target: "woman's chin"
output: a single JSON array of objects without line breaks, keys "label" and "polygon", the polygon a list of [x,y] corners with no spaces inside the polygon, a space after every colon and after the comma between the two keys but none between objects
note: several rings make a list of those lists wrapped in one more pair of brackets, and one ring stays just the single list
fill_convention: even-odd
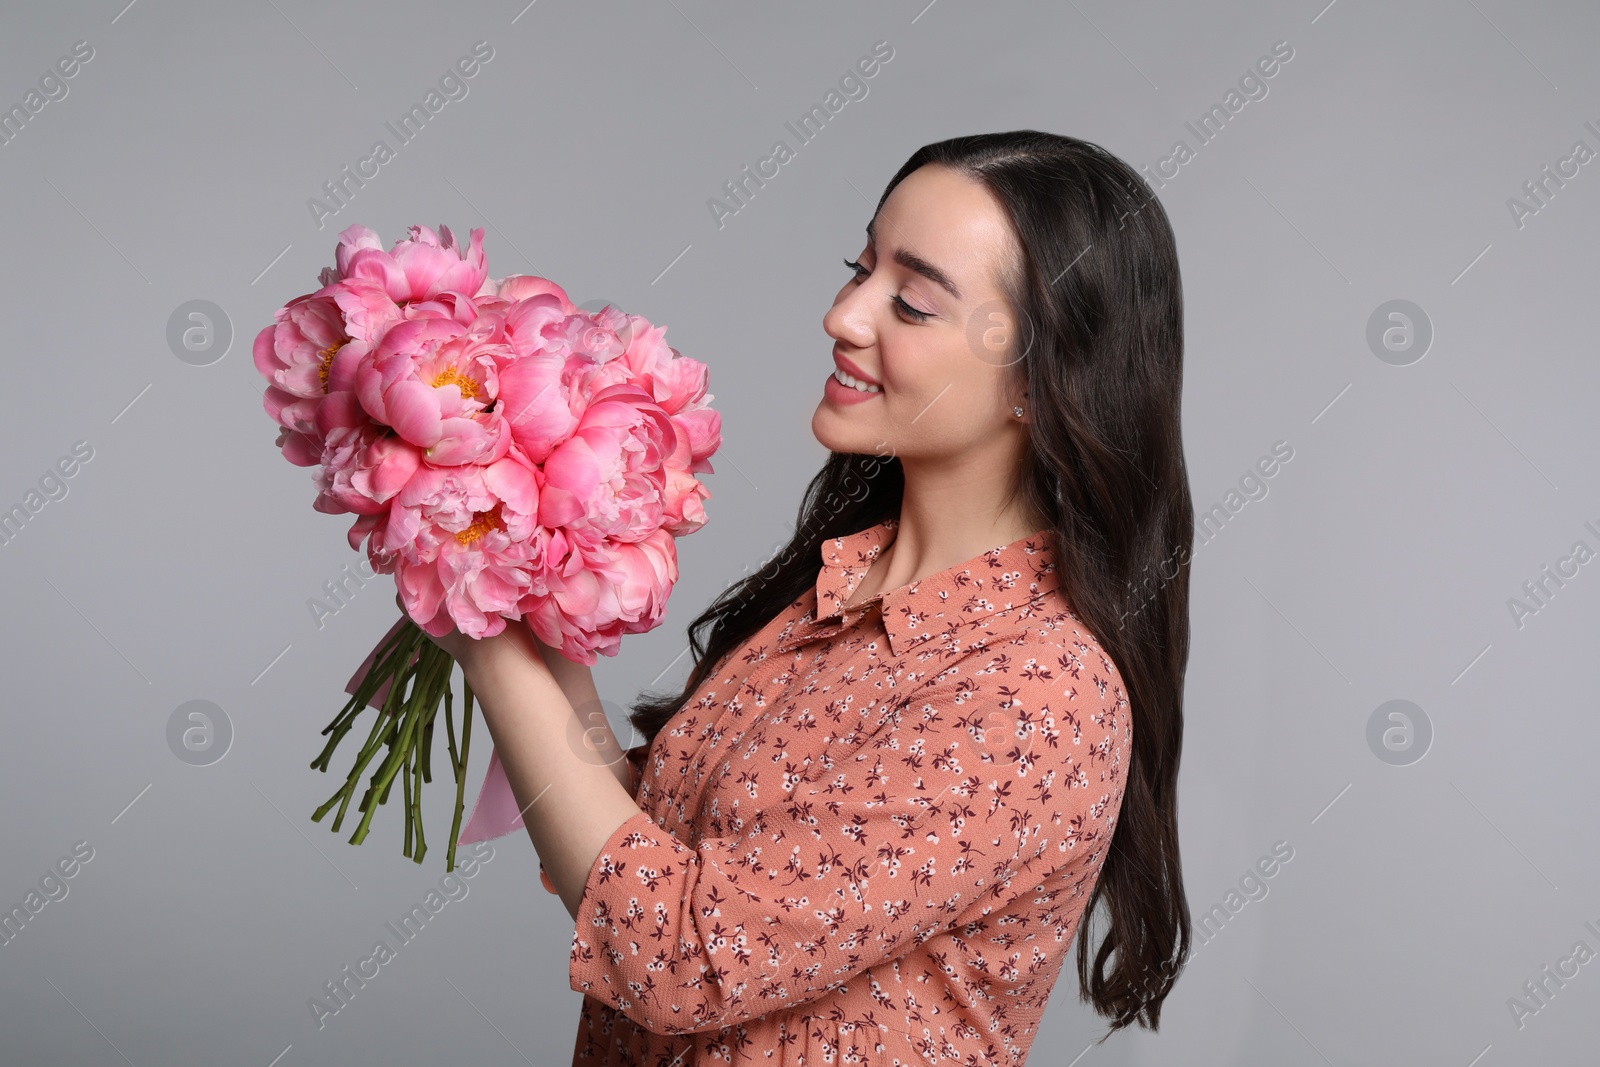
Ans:
[{"label": "woman's chin", "polygon": [[838,423],[838,414],[827,401],[822,400],[812,416],[811,427],[814,436],[822,446],[832,451],[843,452],[852,451],[851,442],[852,434],[842,433]]}]

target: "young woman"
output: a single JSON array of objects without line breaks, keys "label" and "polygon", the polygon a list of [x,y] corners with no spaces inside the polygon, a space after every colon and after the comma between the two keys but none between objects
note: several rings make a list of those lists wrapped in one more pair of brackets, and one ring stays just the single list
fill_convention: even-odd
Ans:
[{"label": "young woman", "polygon": [[[568,978],[584,999],[573,1062],[676,1066],[706,1062],[784,1064],[1022,1063],[1075,934],[1080,994],[1118,1030],[1135,1022],[1153,1029],[1190,945],[1175,823],[1192,511],[1180,438],[1181,294],[1175,243],[1165,213],[1133,170],[1098,146],[1075,138],[1025,131],[954,138],[919,149],[889,182],[823,325],[836,344],[811,429],[832,455],[807,489],[792,541],[762,569],[725,591],[689,628],[696,664],[681,694],[640,699],[630,718],[647,742],[623,755],[606,727],[573,711],[598,706],[590,674],[515,627],[490,640],[442,637],[476,694],[549,885],[576,918]],[[1103,899],[1107,930],[1090,958],[1088,919]]]}]

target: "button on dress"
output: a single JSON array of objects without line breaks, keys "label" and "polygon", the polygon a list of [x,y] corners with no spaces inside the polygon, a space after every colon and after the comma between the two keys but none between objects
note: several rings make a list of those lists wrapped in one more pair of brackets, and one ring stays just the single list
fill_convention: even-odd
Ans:
[{"label": "button on dress", "polygon": [[584,994],[572,1063],[677,1067],[705,1064],[822,1065],[1023,1064],[1101,868],[1121,804],[1131,744],[1131,711],[1121,676],[1059,589],[1056,562],[1043,530],[842,610],[870,565],[893,540],[899,519],[888,519],[853,534],[824,540],[817,584],[726,658],[649,744],[629,751],[640,809],[604,841],[582,891],[569,958],[570,987]]}]

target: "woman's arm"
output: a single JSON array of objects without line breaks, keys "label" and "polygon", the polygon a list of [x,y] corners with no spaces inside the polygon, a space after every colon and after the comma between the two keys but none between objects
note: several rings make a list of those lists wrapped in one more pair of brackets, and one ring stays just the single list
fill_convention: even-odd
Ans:
[{"label": "woman's arm", "polygon": [[[577,720],[583,726],[582,737],[585,754],[609,766],[632,798],[636,797],[640,774],[640,769],[632,758],[639,750],[622,750],[614,735],[599,698],[590,667],[573,662],[535,636],[534,641],[544,662],[574,709]],[[541,885],[550,893],[555,895],[558,891],[541,859],[540,868]]]},{"label": "woman's arm", "polygon": [[601,703],[590,667],[570,661],[560,651],[549,646],[534,636],[533,641],[543,662],[563,692],[574,711],[579,735],[573,739],[575,744],[581,743],[587,758],[603,763],[608,767],[631,796],[634,792],[626,753],[617,742]]},{"label": "woman's arm", "polygon": [[[584,739],[598,737],[596,724],[580,718],[550,663],[543,658],[538,642],[524,626],[509,625],[498,636],[475,640],[456,632],[432,639],[456,659],[474,693],[522,815],[523,822],[544,869],[570,914],[576,916],[587,878],[603,844],[623,822],[640,812],[628,790],[626,759],[601,760],[595,753],[607,751],[603,746],[593,746]],[[568,683],[586,696],[594,685],[559,667]],[[613,748],[617,744],[606,726],[603,737]],[[605,723],[597,700],[591,705]],[[550,660],[565,660],[552,650]]]}]

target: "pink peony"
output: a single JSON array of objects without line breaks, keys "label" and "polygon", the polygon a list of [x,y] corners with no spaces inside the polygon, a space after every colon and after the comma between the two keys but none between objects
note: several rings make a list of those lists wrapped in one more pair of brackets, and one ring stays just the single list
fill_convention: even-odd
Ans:
[{"label": "pink peony", "polygon": [[621,384],[606,387],[591,397],[574,433],[552,451],[542,464],[545,480],[539,518],[544,526],[565,528],[571,536],[587,545],[610,538],[623,542],[639,541],[663,522],[664,463],[678,443],[670,418],[637,385]]},{"label": "pink peony", "polygon": [[482,299],[496,299],[510,303],[517,302],[538,296],[551,296],[555,298],[555,306],[560,307],[562,315],[572,314],[578,310],[571,302],[563,288],[548,279],[526,275],[511,275],[497,281],[486,279],[474,297]]},{"label": "pink peony", "polygon": [[562,286],[532,274],[489,278],[479,228],[462,247],[449,229],[413,226],[387,250],[374,230],[354,224],[340,233],[332,266],[321,271],[321,288],[288,301],[254,340],[253,359],[268,384],[262,405],[279,425],[278,445],[291,463],[314,468],[315,510],[355,516],[346,538],[382,573],[393,573],[409,615],[432,635],[457,627],[477,637],[499,632],[509,620],[522,619],[549,644],[583,663],[614,653],[621,635],[657,625],[676,576],[675,539],[704,525],[710,492],[699,480],[720,444],[720,416],[710,406],[706,366],[667,345],[664,328],[610,306],[592,314],[575,306]]},{"label": "pink peony", "polygon": [[500,371],[499,385],[504,417],[513,440],[535,462],[543,463],[558,443],[568,438],[577,427],[579,416],[573,407],[581,408],[565,381],[568,361],[559,356],[539,353],[513,360]]},{"label": "pink peony", "polygon": [[[319,463],[328,429],[324,407],[354,387],[356,367],[390,326],[404,315],[383,290],[367,280],[337,281],[316,292],[297,297],[276,311],[274,324],[258,332],[252,353],[256,367],[270,382],[263,399],[265,409],[287,431],[278,438],[287,458],[301,466]],[[435,302],[409,308],[416,316],[446,315],[451,310],[447,305]],[[341,410],[334,424],[350,428],[368,420]]]},{"label": "pink peony", "polygon": [[380,284],[396,305],[428,300],[450,290],[468,296],[476,295],[486,280],[487,266],[482,247],[483,229],[472,229],[468,249],[458,247],[450,230],[441,225],[437,234],[427,227],[412,225],[407,236],[385,252],[378,234],[366,227],[354,224],[341,232],[336,252],[336,267],[323,269],[322,278],[324,286],[341,279],[364,278]]},{"label": "pink peony", "polygon": [[326,395],[341,384],[366,347],[366,341],[355,342],[337,298],[337,287],[328,287],[296,298],[275,312],[275,323],[258,332],[253,345],[253,359],[257,369],[269,382],[263,406],[281,426],[303,434],[313,434],[317,410]]},{"label": "pink peony", "polygon": [[624,357],[634,377],[649,384],[653,397],[670,414],[675,414],[704,396],[707,384],[707,367],[697,360],[685,360],[663,340],[665,327],[653,327],[644,319],[633,316],[635,324],[630,343]]},{"label": "pink peony", "polygon": [[428,633],[439,636],[456,627],[473,637],[491,636],[504,630],[506,619],[519,617],[519,601],[532,587],[533,568],[539,563],[548,534],[536,522],[540,491],[534,467],[514,453],[485,466],[423,467],[396,496],[375,551],[394,560],[400,592],[408,614]]},{"label": "pink peony", "polygon": [[379,426],[370,423],[362,426],[336,428],[327,438],[315,479],[319,494],[313,505],[314,509],[326,513],[382,514],[389,510],[389,503],[422,467],[423,458],[420,450]]},{"label": "pink peony", "polygon": [[691,444],[688,435],[679,432],[676,437],[676,446],[664,465],[662,524],[672,536],[683,536],[704,525],[706,518],[702,503],[711,497],[710,491],[693,475],[691,467]]},{"label": "pink peony", "polygon": [[430,464],[491,463],[504,455],[512,439],[496,402],[499,396],[499,363],[512,357],[510,347],[494,339],[501,329],[493,316],[482,316],[467,327],[451,318],[411,318],[393,325],[369,356],[355,367],[355,393],[372,419],[393,428],[402,438],[423,449]]},{"label": "pink peony", "polygon": [[543,643],[558,649],[572,661],[592,665],[599,655],[615,655],[622,635],[649,631],[658,625],[665,612],[667,596],[678,576],[675,540],[660,527],[638,542],[585,547],[569,540],[560,532],[553,534],[547,550],[551,562],[545,569],[547,592],[527,595],[521,605],[526,623]]},{"label": "pink peony", "polygon": [[556,300],[547,296],[522,299],[504,317],[508,341],[519,356],[501,375],[507,417],[515,440],[536,462],[544,462],[554,448],[574,432],[592,396],[610,386],[634,382],[627,365],[614,360],[625,350],[617,331],[628,327],[627,319],[609,308],[596,318],[580,312],[564,312]]},{"label": "pink peony", "polygon": [[[708,407],[695,407],[670,416],[679,435],[687,438],[689,446],[689,462],[685,465],[688,471],[694,473],[709,473],[714,471],[708,459],[721,446],[720,413]],[[712,398],[708,393],[704,399],[708,401]]]}]

